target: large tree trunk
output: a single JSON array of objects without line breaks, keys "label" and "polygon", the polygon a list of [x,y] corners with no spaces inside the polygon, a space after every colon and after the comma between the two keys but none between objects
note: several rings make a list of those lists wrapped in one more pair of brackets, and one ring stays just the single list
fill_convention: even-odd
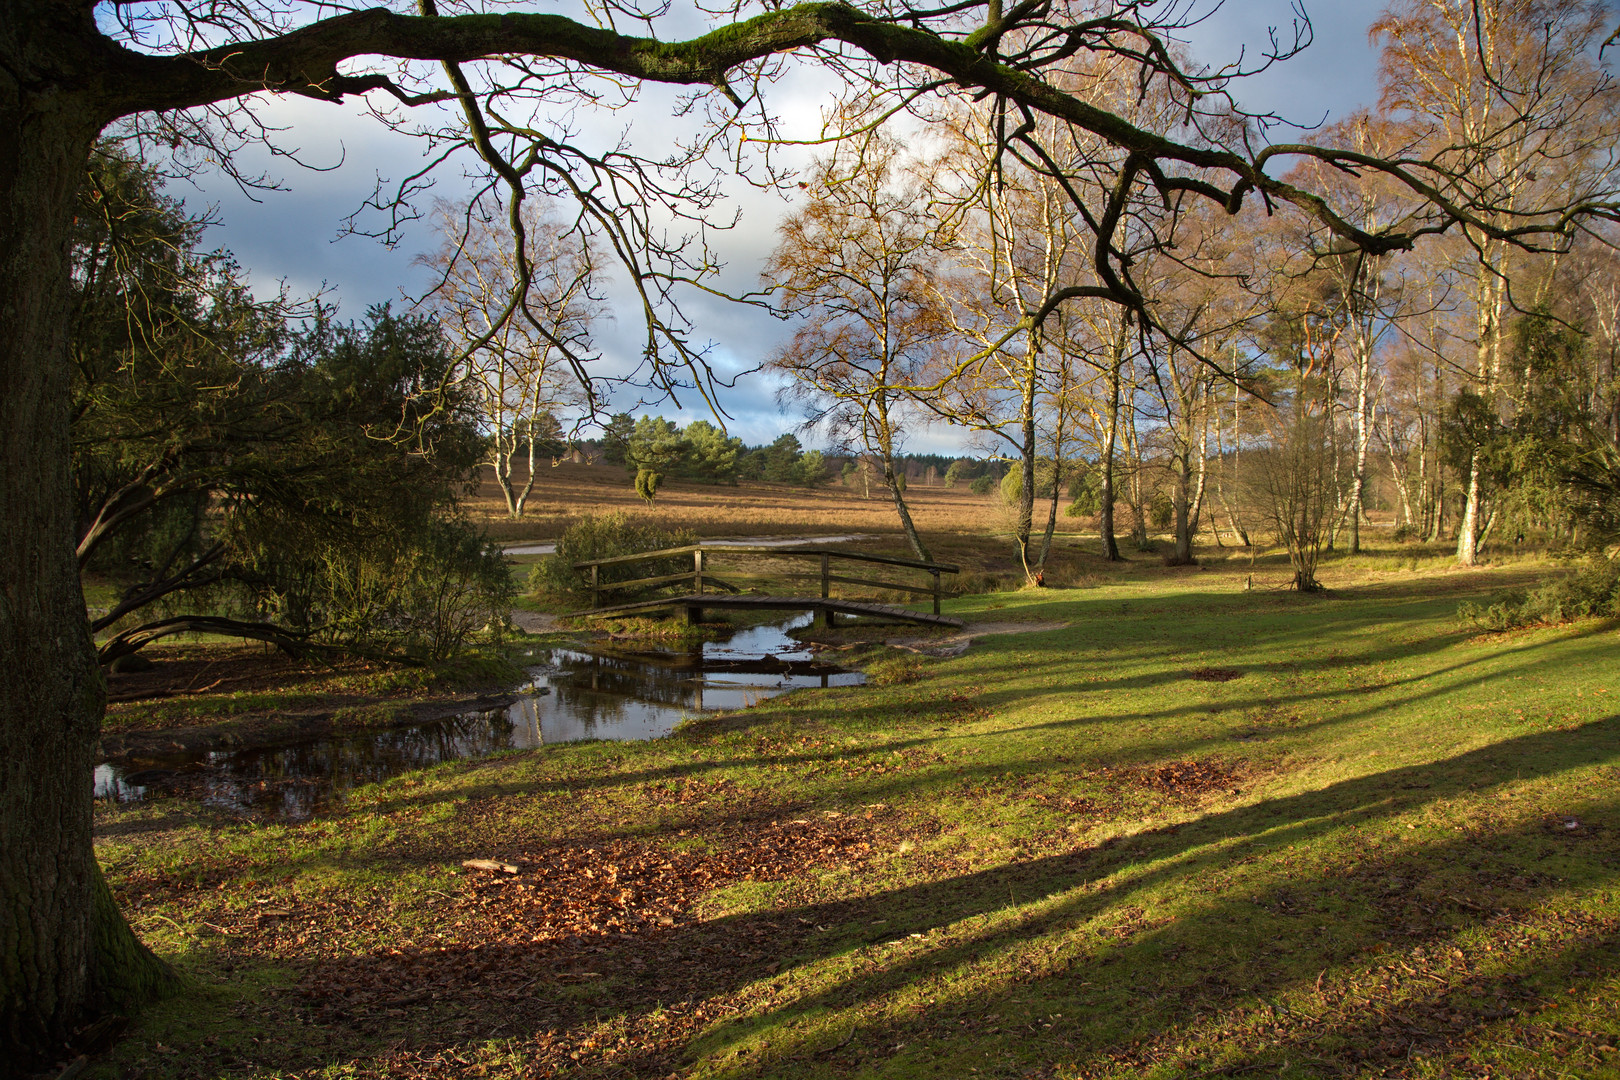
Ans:
[{"label": "large tree trunk", "polygon": [[1015,532],[1021,563],[1030,582],[1036,581],[1040,563],[1033,549],[1033,509],[1036,497],[1037,450],[1035,404],[1037,371],[1035,358],[1039,343],[1032,340],[1029,346],[1027,364],[1022,392],[1020,421],[1021,483],[1019,502],[1016,511]]},{"label": "large tree trunk", "polygon": [[1366,333],[1361,333],[1356,341],[1357,365],[1356,409],[1353,429],[1355,444],[1352,489],[1349,499],[1349,553],[1356,554],[1360,552],[1360,520],[1363,514],[1366,480],[1366,469],[1370,436],[1368,417],[1369,389],[1372,345]]},{"label": "large tree trunk", "polygon": [[1464,505],[1462,519],[1458,529],[1457,562],[1459,566],[1473,566],[1477,564],[1478,546],[1481,529],[1481,495],[1482,489],[1479,452],[1476,448],[1471,457],[1469,473],[1464,493]]},{"label": "large tree trunk", "polygon": [[1061,499],[1063,474],[1060,462],[1055,461],[1053,488],[1048,500],[1046,520],[1039,549],[1036,570],[1037,580],[1044,582],[1044,566],[1050,555],[1055,529],[1058,507]]},{"label": "large tree trunk", "polygon": [[1193,487],[1190,508],[1190,535],[1195,536],[1200,530],[1207,489],[1208,463],[1208,430],[1210,419],[1210,409],[1206,408],[1201,421],[1200,438],[1197,445],[1198,461],[1195,483]]},{"label": "large tree trunk", "polygon": [[876,450],[881,464],[883,481],[890,494],[909,547],[917,558],[924,561],[932,561],[931,554],[918,533],[904,497],[901,478],[896,472],[891,420],[886,403],[880,399],[877,410]]},{"label": "large tree trunk", "polygon": [[526,481],[522,489],[517,494],[512,515],[513,519],[521,519],[525,511],[527,502],[533,490],[535,484],[536,462],[536,439],[534,425],[531,419],[527,441],[527,465],[528,469]]},{"label": "large tree trunk", "polygon": [[1120,367],[1123,357],[1116,350],[1110,374],[1110,395],[1102,457],[1103,480],[1098,524],[1103,558],[1108,561],[1121,561],[1116,535],[1114,514],[1115,490],[1115,459],[1120,407],[1121,386]]},{"label": "large tree trunk", "polygon": [[913,554],[920,560],[931,561],[931,554],[921,539],[907,506],[891,455],[885,454],[883,460],[883,479],[889,491],[902,527],[902,531]]},{"label": "large tree trunk", "polygon": [[101,1006],[125,1004],[167,979],[166,969],[138,944],[118,913],[94,860],[91,840],[93,759],[106,693],[87,625],[75,551],[70,482],[68,326],[68,249],[75,199],[98,122],[74,111],[71,94],[48,95],[40,108],[0,62],[0,445],[0,724],[0,971],[0,1072],[37,1066]]},{"label": "large tree trunk", "polygon": [[522,516],[516,492],[511,481],[511,467],[512,455],[504,446],[505,434],[496,434],[497,446],[491,460],[493,471],[504,498],[509,517],[516,520]]},{"label": "large tree trunk", "polygon": [[1190,461],[1190,451],[1186,445],[1181,445],[1175,455],[1175,484],[1173,496],[1174,528],[1174,551],[1171,561],[1173,565],[1188,565],[1193,564],[1191,526],[1191,487],[1192,477]]},{"label": "large tree trunk", "polygon": [[[1501,361],[1501,314],[1504,301],[1505,286],[1500,276],[1489,263],[1490,245],[1486,246],[1480,269],[1476,273],[1479,284],[1476,290],[1477,357],[1476,384],[1480,394],[1491,408],[1495,408]],[[1483,500],[1488,496],[1483,481],[1480,448],[1476,446],[1471,455],[1469,473],[1464,490],[1464,504],[1458,534],[1456,559],[1459,566],[1476,566],[1484,512]]]}]

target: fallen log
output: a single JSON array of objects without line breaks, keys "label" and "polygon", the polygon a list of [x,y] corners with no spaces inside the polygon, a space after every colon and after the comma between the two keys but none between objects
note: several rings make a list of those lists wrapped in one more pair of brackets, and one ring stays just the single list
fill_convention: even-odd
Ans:
[{"label": "fallen log", "polygon": [[518,874],[522,870],[519,866],[494,860],[480,859],[470,859],[464,861],[460,864],[463,868],[493,872],[500,872],[512,875]]}]

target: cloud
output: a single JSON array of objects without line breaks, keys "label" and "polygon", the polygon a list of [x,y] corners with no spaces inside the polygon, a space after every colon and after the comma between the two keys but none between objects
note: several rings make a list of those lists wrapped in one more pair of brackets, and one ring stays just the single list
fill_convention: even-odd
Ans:
[{"label": "cloud", "polygon": [[[1376,102],[1378,52],[1369,41],[1367,31],[1381,4],[1337,1],[1307,6],[1312,43],[1298,56],[1234,83],[1230,89],[1241,106],[1254,113],[1273,113],[1292,124],[1307,128],[1345,116],[1361,105],[1372,105]],[[1195,58],[1218,67],[1243,55],[1245,67],[1254,68],[1271,45],[1273,29],[1281,47],[1292,44],[1297,17],[1292,0],[1245,0],[1241,3],[1226,3],[1187,34]],[[1281,138],[1292,139],[1299,129],[1282,128]]]},{"label": "cloud", "polygon": [[[300,169],[260,148],[246,152],[242,166],[284,176],[289,191],[263,193],[255,203],[220,175],[201,181],[201,200],[216,203],[220,224],[207,241],[235,252],[257,290],[268,291],[283,279],[298,295],[325,290],[348,318],[358,317],[368,305],[419,294],[432,279],[412,258],[437,245],[426,222],[409,223],[392,249],[360,235],[338,238],[345,218],[360,208],[380,180],[393,183],[423,167],[424,143],[378,124],[357,105],[329,105],[287,95],[265,98],[255,106],[269,122],[286,127],[283,140],[313,166],[342,166],[322,173]],[[1303,56],[1236,86],[1233,93],[1251,111],[1274,111],[1305,125],[1375,99],[1376,54],[1365,35],[1374,9],[1362,4],[1323,4],[1315,14],[1315,42]],[[757,366],[791,334],[791,327],[759,311],[693,291],[683,302],[695,343],[711,343],[715,369],[736,383],[721,399],[731,428],[750,442],[767,441],[799,424],[799,416],[776,405],[777,383],[763,373],[739,374]],[[732,179],[725,184],[728,205],[744,212],[739,227],[713,233],[712,242],[725,267],[718,284],[737,293],[757,288],[760,267],[776,242],[776,226],[792,205],[779,194]],[[1266,47],[1268,26],[1291,40],[1292,9],[1287,0],[1248,0],[1224,5],[1186,34],[1195,56],[1215,64]],[[633,107],[609,115],[586,133],[598,143],[612,142],[626,124],[641,150],[695,131],[696,117],[670,118],[676,91],[653,87]],[[835,86],[826,72],[801,62],[768,90],[768,103],[789,134],[814,138]],[[622,375],[637,366],[644,341],[638,301],[621,275],[608,291],[615,319],[599,328],[604,371]],[[434,193],[452,200],[467,196],[466,182],[454,164],[440,169]],[[946,451],[962,443],[953,433],[926,429],[914,435],[914,447]],[[779,162],[802,168],[815,152],[811,147],[780,148]],[[700,415],[701,400],[689,393],[681,398],[683,423]],[[361,224],[378,225],[375,214]],[[595,122],[581,115],[580,127]]]}]

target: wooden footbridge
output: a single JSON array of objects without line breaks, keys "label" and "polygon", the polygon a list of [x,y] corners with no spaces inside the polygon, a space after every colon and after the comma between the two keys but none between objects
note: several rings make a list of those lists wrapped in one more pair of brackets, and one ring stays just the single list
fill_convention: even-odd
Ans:
[{"label": "wooden footbridge", "polygon": [[[576,571],[589,574],[592,608],[573,614],[592,618],[660,610],[684,610],[688,623],[700,623],[705,610],[737,609],[815,611],[824,625],[831,628],[837,614],[886,618],[934,626],[961,627],[962,620],[940,614],[941,574],[958,574],[958,566],[910,559],[813,547],[758,547],[727,545],[693,545],[573,564]],[[771,596],[745,592],[741,586],[716,575],[708,559],[718,555],[818,560],[820,573],[794,572],[788,578],[819,580],[819,596]],[[923,571],[930,575],[931,584],[926,586],[833,574],[834,559]],[[906,607],[832,596],[833,585],[846,585],[931,597],[932,613],[920,612]],[[609,581],[605,571],[658,560],[682,560],[691,557],[692,570],[620,581]],[[603,602],[607,594],[683,585],[689,590],[656,598],[609,604]]]}]

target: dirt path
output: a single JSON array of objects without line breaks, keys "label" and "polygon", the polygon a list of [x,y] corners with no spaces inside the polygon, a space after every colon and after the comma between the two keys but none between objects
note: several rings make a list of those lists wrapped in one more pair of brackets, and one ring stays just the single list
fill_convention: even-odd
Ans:
[{"label": "dirt path", "polygon": [[1023,622],[985,622],[969,624],[957,633],[943,637],[893,637],[886,639],[886,643],[894,647],[938,658],[953,658],[964,654],[976,638],[990,635],[1024,633],[1063,629],[1071,625],[1066,622],[1029,621]]},{"label": "dirt path", "polygon": [[547,633],[559,629],[558,616],[552,614],[536,612],[520,609],[514,609],[511,614],[513,625],[523,632],[532,634]]}]

